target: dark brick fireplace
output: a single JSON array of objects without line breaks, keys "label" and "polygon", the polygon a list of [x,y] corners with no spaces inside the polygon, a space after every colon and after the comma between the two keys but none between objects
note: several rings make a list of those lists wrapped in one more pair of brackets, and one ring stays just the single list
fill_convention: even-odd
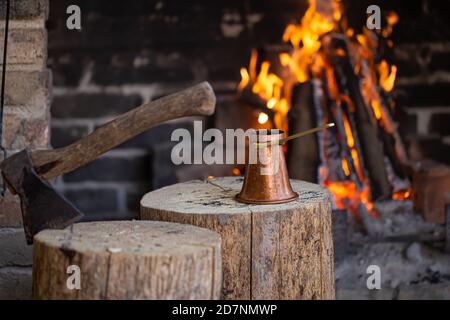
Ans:
[{"label": "dark brick fireplace", "polygon": [[[306,1],[290,0],[276,1],[153,1],[145,0],[128,3],[114,1],[76,1],[82,12],[82,31],[68,31],[65,26],[65,8],[74,1],[52,1],[49,22],[49,65],[53,71],[54,93],[52,108],[52,146],[57,147],[65,145],[92,131],[95,127],[116,115],[142,103],[192,83],[207,80],[211,82],[218,96],[218,110],[215,117],[209,124],[222,127],[223,117],[232,117],[240,109],[233,106],[240,67],[246,65],[251,48],[273,48],[280,44],[281,35],[286,24],[298,20],[306,9]],[[401,132],[409,145],[414,159],[429,158],[450,163],[448,132],[450,74],[446,57],[450,51],[443,4],[433,1],[375,1],[384,10],[396,10],[400,17],[399,23],[394,27],[395,61],[399,70],[395,93],[398,107],[402,109]],[[59,179],[56,184],[76,205],[89,214],[89,218],[133,218],[139,198],[146,191],[172,183],[184,178],[197,178],[199,170],[194,173],[176,174],[184,169],[170,165],[170,132],[175,127],[191,127],[190,120],[182,120],[175,124],[165,124],[129,142],[89,165]],[[344,5],[350,21],[356,26],[364,24],[365,8],[374,1],[346,1]],[[210,168],[205,168],[203,175],[214,174]]]},{"label": "dark brick fireplace", "polygon": [[[7,107],[18,106],[19,112],[5,113],[3,144],[11,153],[25,147],[46,148],[49,142],[55,148],[66,145],[84,136],[114,117],[140,104],[204,80],[211,82],[218,98],[215,116],[204,120],[204,127],[232,128],[248,125],[253,114],[236,101],[236,87],[240,79],[239,69],[248,64],[251,49],[256,48],[270,52],[282,45],[281,36],[287,23],[298,21],[307,8],[307,0],[235,0],[229,1],[181,0],[49,0],[49,6],[45,0],[14,0],[13,4],[11,33],[18,46],[11,46],[7,79]],[[366,7],[376,3],[384,10],[394,10],[401,17],[392,34],[394,45],[394,63],[399,67],[394,93],[400,115],[400,130],[412,160],[430,159],[450,165],[450,62],[450,34],[446,1],[404,0],[390,1],[348,0],[343,2],[349,21],[355,29],[364,24]],[[141,196],[148,191],[177,182],[214,175],[231,175],[231,168],[216,166],[174,166],[170,160],[171,147],[170,135],[174,128],[185,127],[192,131],[192,119],[183,119],[161,125],[109,152],[94,162],[56,180],[53,184],[85,213],[87,220],[135,218]],[[31,248],[25,248],[17,202],[10,195],[1,202],[0,215],[0,297],[29,297],[31,270]],[[81,7],[82,30],[67,30],[66,25],[66,8],[73,3]],[[3,32],[4,10],[0,5],[0,36]],[[51,97],[51,130],[48,112]]]}]

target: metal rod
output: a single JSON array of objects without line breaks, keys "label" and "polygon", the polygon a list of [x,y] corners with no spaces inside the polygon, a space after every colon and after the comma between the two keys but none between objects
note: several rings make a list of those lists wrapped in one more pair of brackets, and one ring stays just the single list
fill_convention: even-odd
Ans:
[{"label": "metal rod", "polygon": [[335,126],[334,122],[325,124],[325,125],[306,130],[307,131],[300,132],[287,137],[286,138],[275,141],[265,142],[259,143],[255,143],[256,147],[262,147],[270,145],[278,144],[282,145],[286,143],[287,141],[302,137],[306,135],[314,133],[318,131],[322,130]]},{"label": "metal rod", "polygon": [[[2,71],[1,78],[2,84],[1,82],[0,105],[0,150],[3,154],[3,158],[6,158],[7,153],[5,148],[4,148],[2,143],[3,139],[3,121],[4,115],[5,93],[5,89],[7,54],[8,35],[9,31],[10,9],[10,0],[6,0],[6,5],[5,26],[4,33],[4,45],[3,52]],[[3,181],[0,192],[1,196],[5,196],[6,190],[6,183]]]}]

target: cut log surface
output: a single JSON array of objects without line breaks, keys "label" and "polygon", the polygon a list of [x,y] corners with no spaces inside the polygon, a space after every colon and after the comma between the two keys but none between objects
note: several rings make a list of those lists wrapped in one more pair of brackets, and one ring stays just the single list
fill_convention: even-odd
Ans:
[{"label": "cut log surface", "polygon": [[[120,221],[115,222],[102,222],[80,223],[63,230],[44,230],[34,237],[33,296],[39,299],[216,299],[220,298],[221,276],[220,236],[212,231],[192,226],[172,223],[147,221]],[[68,267],[74,265],[80,267],[80,289],[72,289],[76,285],[73,270],[68,274]]]},{"label": "cut log surface", "polygon": [[198,180],[177,184],[147,193],[141,200],[141,220],[158,220],[190,224],[211,229],[218,232],[222,238],[222,255],[223,275],[222,298],[227,299],[334,299],[335,294],[331,221],[331,210],[328,191],[318,185],[291,179],[292,188],[300,194],[298,199],[289,203],[273,205],[249,205],[237,202],[233,199],[242,187],[243,177],[225,177],[204,181]]}]

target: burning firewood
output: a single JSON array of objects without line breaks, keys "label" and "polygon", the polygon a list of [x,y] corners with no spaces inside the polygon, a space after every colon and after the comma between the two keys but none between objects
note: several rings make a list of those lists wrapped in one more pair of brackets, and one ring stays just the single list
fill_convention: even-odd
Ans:
[{"label": "burning firewood", "polygon": [[[390,197],[392,190],[385,168],[383,146],[378,137],[377,128],[362,97],[359,87],[359,79],[354,73],[349,57],[346,41],[340,36],[330,35],[324,38],[325,55],[333,69],[334,75],[339,88],[340,93],[346,95],[351,102],[350,108],[347,108],[348,112],[347,117],[353,120],[350,124],[352,133],[355,139],[355,145],[358,146],[358,157],[364,177],[367,178],[371,192],[371,197],[373,200]],[[334,54],[340,50],[346,52],[346,54]],[[357,137],[354,133],[357,132]]]},{"label": "burning firewood", "polygon": [[272,63],[266,59],[259,64],[256,50],[252,54],[249,67],[241,69],[242,80],[239,86],[241,97],[256,107],[266,109],[276,128],[292,133],[333,122],[337,126],[332,130],[318,133],[299,141],[293,141],[288,144],[287,158],[292,177],[320,183],[333,192],[336,209],[346,208],[355,214],[362,204],[369,214],[375,215],[373,201],[391,198],[404,198],[411,194],[410,185],[404,168],[408,160],[394,120],[393,104],[389,96],[395,81],[396,67],[387,63],[391,60],[387,55],[392,45],[387,39],[397,19],[395,14],[389,13],[387,17],[387,27],[378,33],[365,29],[360,35],[349,29],[339,1],[310,0],[310,5],[299,24],[287,25],[282,39],[293,47],[291,51],[279,53],[279,63],[290,71],[289,75],[271,69]]}]

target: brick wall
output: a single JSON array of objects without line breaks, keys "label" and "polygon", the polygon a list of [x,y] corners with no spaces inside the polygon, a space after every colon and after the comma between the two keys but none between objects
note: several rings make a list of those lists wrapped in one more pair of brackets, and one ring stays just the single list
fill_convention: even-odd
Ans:
[{"label": "brick wall", "polygon": [[[164,94],[203,80],[211,81],[219,99],[215,126],[231,115],[227,108],[235,104],[234,95],[240,67],[247,64],[250,48],[273,48],[279,44],[285,25],[298,19],[306,10],[306,1],[294,0],[185,1],[167,0],[135,0],[131,3],[118,0],[72,1],[52,0],[48,25],[49,33],[49,63],[54,75],[54,100],[52,106],[52,143],[54,147],[63,146],[85,135],[102,123],[122,112]],[[415,158],[433,157],[441,161],[450,161],[449,157],[446,120],[449,116],[448,99],[450,81],[446,59],[450,46],[443,2],[419,0],[403,1],[345,1],[350,20],[355,25],[363,25],[368,4],[379,4],[382,9],[398,11],[400,19],[393,36],[396,47],[396,62],[399,66],[397,96],[402,131]],[[185,179],[211,174],[215,169],[176,168],[170,164],[170,132],[176,126],[191,128],[191,121],[183,121],[161,126],[107,154],[93,163],[59,179],[55,185],[92,219],[134,217],[140,196],[149,190]],[[70,31],[65,28],[66,9],[69,4],[78,4],[82,12],[82,31]]]},{"label": "brick wall", "polygon": [[[241,0],[237,1],[175,0],[134,0],[130,2],[118,0],[50,0],[50,18],[47,23],[49,47],[48,64],[52,70],[54,87],[53,91],[51,141],[53,147],[64,146],[87,134],[109,119],[142,103],[203,80],[211,81],[218,96],[217,115],[205,121],[205,126],[231,127],[252,113],[236,103],[234,94],[240,67],[247,64],[250,48],[276,48],[286,23],[297,20],[305,11],[307,1],[291,0]],[[399,68],[396,95],[403,136],[408,140],[413,158],[429,157],[449,163],[450,69],[447,57],[450,51],[450,31],[446,22],[446,2],[419,0],[377,1],[344,1],[352,23],[356,25],[363,23],[365,8],[370,4],[379,4],[382,9],[393,9],[399,13],[400,19],[393,35],[395,46],[395,60]],[[190,178],[227,173],[229,168],[211,167],[174,167],[170,162],[170,132],[177,127],[193,128],[191,120],[181,120],[160,126],[123,145],[82,169],[58,179],[54,184],[82,210],[88,214],[88,219],[121,218],[134,217],[141,195],[151,189]],[[5,130],[2,143],[10,154],[24,147],[45,148],[49,142],[49,115],[51,74],[46,67],[47,53],[47,34],[45,25],[48,9],[47,0],[13,0],[6,84]],[[17,198],[8,194],[0,200],[0,298],[24,298],[30,295],[32,249],[25,244]],[[69,4],[78,4],[82,11],[82,31],[70,31],[65,28],[66,9]],[[0,14],[0,40],[3,32],[5,9],[2,0]]]},{"label": "brick wall", "polygon": [[[135,0],[129,3],[119,0],[73,1],[60,0],[52,1],[48,26],[49,32],[49,64],[54,74],[54,98],[52,106],[52,146],[57,147],[65,145],[85,135],[107,120],[140,104],[206,79],[212,83],[219,99],[219,108],[225,108],[233,101],[236,84],[239,79],[239,68],[248,62],[249,52],[252,47],[278,41],[286,22],[299,16],[304,8],[299,0],[267,1],[204,1],[200,0],[178,1]],[[179,127],[192,128],[192,120],[181,120],[174,123],[164,124],[110,152],[91,164],[59,179],[56,184],[61,191],[92,219],[126,218],[135,217],[140,198],[145,192],[185,179],[202,177],[212,174],[230,174],[231,170],[214,167],[201,168],[177,167],[171,165],[170,156],[171,147],[170,136],[173,129]],[[82,14],[82,31],[70,31],[65,28],[66,8],[70,4],[79,4]],[[205,126],[215,120],[209,119]]]},{"label": "brick wall", "polygon": [[[12,0],[11,4],[9,37],[5,86],[5,105],[4,112],[2,144],[10,154],[27,147],[32,149],[49,147],[49,139],[50,135],[49,122],[51,74],[46,65],[47,55],[47,34],[45,26],[45,21],[48,16],[48,4],[46,0]],[[32,248],[26,245],[22,224],[18,198],[6,192],[5,196],[0,196],[0,299],[11,298],[29,298],[31,294],[31,276]],[[0,36],[1,42],[0,63],[3,70],[3,45],[6,9],[6,1],[0,1]]]}]

